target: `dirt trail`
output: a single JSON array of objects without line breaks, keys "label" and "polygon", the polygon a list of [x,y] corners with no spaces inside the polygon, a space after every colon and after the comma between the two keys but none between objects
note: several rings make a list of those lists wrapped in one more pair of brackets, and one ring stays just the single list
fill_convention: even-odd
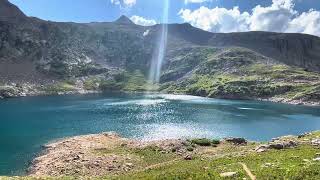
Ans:
[{"label": "dirt trail", "polygon": [[246,164],[242,163],[239,162],[240,166],[241,164],[243,168],[247,174],[250,178],[252,180],[256,180],[256,177],[255,177],[247,166]]}]

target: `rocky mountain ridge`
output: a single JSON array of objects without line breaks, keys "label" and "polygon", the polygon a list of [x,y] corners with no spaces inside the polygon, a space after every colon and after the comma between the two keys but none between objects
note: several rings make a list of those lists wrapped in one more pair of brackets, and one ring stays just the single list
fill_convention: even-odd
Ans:
[{"label": "rocky mountain ridge", "polygon": [[[70,22],[53,22],[27,16],[15,6],[6,0],[0,0],[0,84],[6,85],[15,84],[31,84],[36,87],[64,82],[62,89],[58,84],[60,90],[71,89],[69,85],[74,86],[74,82],[81,81],[82,85],[97,89],[102,83],[110,89],[121,89],[129,82],[145,82],[148,76],[154,53],[157,51],[157,45],[161,29],[161,24],[147,27],[136,25],[128,18],[124,16],[113,22],[74,23]],[[242,68],[258,64],[267,66],[280,65],[295,69],[297,73],[303,71],[314,73],[320,72],[320,37],[303,34],[294,34],[263,32],[217,33],[207,32],[186,24],[168,24],[168,39],[167,50],[162,68],[161,85],[163,90],[173,90],[169,83],[184,84],[185,88],[182,92],[195,93],[188,90],[195,82],[195,76],[211,75],[212,78],[227,73],[239,76],[249,76],[240,69]],[[144,80],[129,80],[128,74],[144,75]],[[304,78],[311,84],[317,84],[318,79],[309,80],[306,74]],[[228,71],[222,72],[219,66]],[[212,79],[207,84],[214,84]],[[200,95],[210,95],[207,93],[200,93]],[[262,76],[257,71],[256,76]],[[136,89],[130,86],[131,91]],[[266,84],[270,81],[262,81]],[[198,88],[197,92],[203,91]],[[272,82],[278,80],[273,78]],[[145,88],[139,86],[140,90]]]}]

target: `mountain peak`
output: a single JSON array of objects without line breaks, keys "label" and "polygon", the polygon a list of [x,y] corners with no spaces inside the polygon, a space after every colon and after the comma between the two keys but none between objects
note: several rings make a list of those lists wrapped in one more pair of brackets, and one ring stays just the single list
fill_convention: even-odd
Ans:
[{"label": "mountain peak", "polygon": [[119,24],[134,24],[127,16],[123,15],[122,16],[118,18],[115,22]]},{"label": "mountain peak", "polygon": [[27,17],[26,16],[18,7],[11,3],[7,0],[0,0],[0,20],[3,21],[9,21],[22,19]]}]

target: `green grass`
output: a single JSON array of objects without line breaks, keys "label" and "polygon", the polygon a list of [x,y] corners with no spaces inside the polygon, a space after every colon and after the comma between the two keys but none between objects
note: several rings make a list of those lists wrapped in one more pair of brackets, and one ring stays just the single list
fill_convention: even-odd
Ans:
[{"label": "green grass", "polygon": [[177,156],[176,154],[172,152],[165,152],[155,146],[149,146],[142,148],[129,148],[125,146],[118,146],[111,149],[96,150],[96,153],[100,155],[108,155],[112,154],[117,155],[128,155],[128,154],[133,157],[133,162],[136,166],[136,168],[144,168],[149,166],[152,165],[169,161],[178,157]]},{"label": "green grass", "polygon": [[47,86],[41,89],[48,93],[53,94],[54,94],[61,92],[65,92],[74,91],[76,90],[76,86],[75,88],[74,84],[71,84],[70,81],[63,81],[65,82],[60,82],[50,85]]},{"label": "green grass", "polygon": [[98,90],[101,83],[101,79],[96,77],[91,77],[85,80],[83,86],[84,84],[84,89],[89,90]]},{"label": "green grass", "polygon": [[100,89],[104,91],[124,91],[128,92],[152,90],[154,88],[146,79],[145,75],[139,70],[134,70],[136,71],[130,72],[124,71],[120,73],[113,75],[113,79],[103,80],[101,82]]},{"label": "green grass", "polygon": [[[271,64],[269,65],[258,62],[251,62],[251,64],[243,66],[236,63],[230,65],[229,69],[234,69],[229,71],[223,71],[218,69],[212,73],[202,73],[203,70],[199,70],[191,76],[178,83],[167,83],[160,88],[167,92],[184,93],[193,95],[204,96],[215,98],[242,99],[247,99],[268,98],[273,97],[284,98],[290,100],[296,100],[303,99],[309,101],[314,101],[316,102],[320,100],[320,73],[308,72],[300,68],[291,67],[280,64]],[[223,60],[214,60],[218,62]]]},{"label": "green grass", "polygon": [[302,145],[295,149],[289,149],[281,151],[274,150],[267,152],[258,154],[256,153],[250,153],[245,156],[229,156],[217,159],[199,158],[189,161],[182,160],[172,164],[154,169],[140,172],[136,172],[125,175],[117,176],[116,179],[129,179],[127,178],[136,179],[222,179],[219,173],[228,172],[237,172],[235,179],[242,179],[244,178],[249,179],[242,167],[239,163],[245,163],[254,175],[259,179],[315,179],[320,179],[320,162],[311,161],[316,157],[316,153],[319,153],[319,150],[308,145]]},{"label": "green grass", "polygon": [[190,140],[191,143],[201,146],[208,146],[220,144],[220,140],[216,140],[216,139],[211,140],[206,138],[202,138],[198,139],[194,139]]}]

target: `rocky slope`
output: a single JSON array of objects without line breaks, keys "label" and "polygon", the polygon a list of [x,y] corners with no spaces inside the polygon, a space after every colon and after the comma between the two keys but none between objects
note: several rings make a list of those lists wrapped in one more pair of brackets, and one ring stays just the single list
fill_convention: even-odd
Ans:
[{"label": "rocky slope", "polygon": [[[161,29],[160,25],[145,27],[136,25],[124,16],[113,22],[76,23],[47,21],[27,16],[16,7],[6,0],[0,0],[0,97],[7,97],[43,93],[48,94],[62,92],[69,92],[90,90],[139,90],[150,89],[147,80],[153,55],[156,51],[159,34]],[[168,24],[168,44],[163,66],[160,86],[162,90],[213,97],[245,99],[249,97],[292,102],[318,102],[319,98],[320,46],[320,38],[315,36],[300,34],[292,34],[261,32],[229,33],[211,33],[193,27],[189,24]],[[251,90],[243,90],[242,86],[252,86]],[[205,90],[197,85],[206,82]],[[25,91],[31,86],[34,92]],[[265,90],[271,92],[260,92]],[[221,83],[221,79],[226,82]],[[239,87],[237,91],[234,87]]]}]

